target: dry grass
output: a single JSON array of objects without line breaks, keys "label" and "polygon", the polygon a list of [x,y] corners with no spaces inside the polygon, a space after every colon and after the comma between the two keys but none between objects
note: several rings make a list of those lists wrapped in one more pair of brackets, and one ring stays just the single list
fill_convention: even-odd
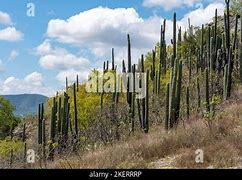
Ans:
[{"label": "dry grass", "polygon": [[[240,158],[242,154],[242,120],[242,104],[235,103],[217,114],[216,118],[212,120],[211,127],[207,127],[207,121],[203,119],[190,120],[189,125],[176,127],[178,128],[168,133],[161,127],[152,128],[153,130],[148,134],[137,133],[134,137],[130,137],[126,142],[117,142],[116,144],[104,147],[94,152],[90,152],[80,156],[78,155],[72,155],[65,158],[61,157],[53,163],[48,165],[48,168],[160,168],[159,161],[166,161],[167,157],[176,156],[169,164],[172,168],[206,168],[210,167],[215,168],[222,168],[237,167],[240,163]],[[201,148],[204,152],[204,164],[195,164],[195,151]],[[168,168],[163,166],[162,168]]]},{"label": "dry grass", "polygon": [[[218,111],[213,119],[208,120],[201,118],[194,117],[185,122],[185,128],[182,124],[175,130],[169,131],[169,134],[161,127],[152,127],[149,134],[143,134],[142,132],[138,132],[133,136],[129,137],[126,141],[121,141],[109,146],[105,146],[95,151],[80,155],[71,155],[64,157],[57,157],[55,162],[48,164],[47,168],[122,168],[203,168],[223,168],[240,167],[241,162],[240,158],[242,154],[242,104],[240,100],[234,99],[221,104]],[[204,152],[204,164],[195,164],[195,151],[201,148]],[[208,126],[208,121],[210,121],[210,126]]]}]

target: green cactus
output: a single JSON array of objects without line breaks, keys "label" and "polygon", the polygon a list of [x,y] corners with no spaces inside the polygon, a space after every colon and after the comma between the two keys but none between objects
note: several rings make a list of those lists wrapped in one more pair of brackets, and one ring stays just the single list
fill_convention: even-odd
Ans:
[{"label": "green cactus", "polygon": [[177,26],[176,21],[176,13],[174,13],[173,16],[173,37],[172,41],[173,47],[173,55],[172,60],[171,67],[173,67],[176,57],[177,49],[176,42],[177,44],[176,39],[177,39],[176,36],[177,35],[176,32],[177,32],[176,29],[176,24]]},{"label": "green cactus", "polygon": [[182,61],[179,62],[178,77],[177,81],[176,94],[176,99],[175,103],[176,101],[175,117],[175,122],[173,122],[177,124],[178,123],[178,119],[180,114],[180,103],[181,99],[182,87]]},{"label": "green cactus", "polygon": [[61,128],[62,114],[63,114],[62,109],[62,99],[63,98],[59,97],[58,104],[58,115],[57,130],[59,135],[61,132]]},{"label": "green cactus", "polygon": [[42,124],[44,112],[44,105],[43,104],[39,104],[38,113],[38,144],[42,144]]},{"label": "green cactus", "polygon": [[76,80],[76,91],[79,92],[79,77],[77,73]]},{"label": "green cactus", "polygon": [[112,48],[112,71],[116,70],[115,69],[114,55],[114,48]]},{"label": "green cactus", "polygon": [[54,148],[53,144],[55,143],[56,127],[57,116],[56,115],[57,111],[56,104],[56,99],[54,96],[53,100],[52,111],[51,115],[50,130],[50,140],[51,142],[49,146],[49,154],[48,158],[52,161],[54,160]]},{"label": "green cactus", "polygon": [[146,133],[148,133],[149,129],[149,71],[147,68],[146,73],[146,89],[145,104],[145,122],[144,126],[145,124],[144,131]]},{"label": "green cactus", "polygon": [[197,98],[197,110],[198,112],[201,106],[201,99],[200,88],[199,79],[197,76],[196,80],[196,84]]},{"label": "green cactus", "polygon": [[171,84],[167,83],[166,90],[166,112],[165,125],[165,129],[168,130],[169,128],[169,106],[170,98],[169,100],[170,94],[170,85]]},{"label": "green cactus", "polygon": [[45,161],[46,155],[46,149],[45,151],[46,143],[46,137],[45,124],[45,120],[43,120],[42,123],[42,156]]},{"label": "green cactus", "polygon": [[226,14],[227,12],[226,17],[226,25],[225,23],[226,29],[225,28],[226,32],[225,30],[226,34],[226,46],[229,53],[230,45],[230,0],[225,0],[226,6]]},{"label": "green cactus", "polygon": [[[127,37],[128,41],[128,71],[126,72],[130,73],[132,72],[132,68],[131,57],[131,46],[130,37],[128,33]],[[129,106],[130,110],[131,109],[132,97],[132,93],[130,91],[132,90],[130,89],[131,85],[129,85],[133,82],[130,81],[130,78],[128,78],[127,91],[127,102]]]},{"label": "green cactus", "polygon": [[75,135],[78,136],[78,121],[77,117],[78,119],[77,104],[76,89],[76,85],[74,82],[73,88],[73,92],[74,106],[74,123],[75,131]]},{"label": "green cactus", "polygon": [[187,86],[186,89],[186,115],[188,119],[190,115],[190,93],[189,86]]},{"label": "green cactus", "polygon": [[226,64],[224,68],[224,72],[223,85],[223,94],[224,100],[227,100],[228,96],[227,98],[228,92],[227,94],[228,86],[228,64]]},{"label": "green cactus", "polygon": [[206,108],[207,112],[210,112],[210,102],[209,98],[210,100],[209,95],[209,76],[208,69],[206,68],[204,73],[205,85],[205,98],[206,102],[205,100],[206,104]]}]

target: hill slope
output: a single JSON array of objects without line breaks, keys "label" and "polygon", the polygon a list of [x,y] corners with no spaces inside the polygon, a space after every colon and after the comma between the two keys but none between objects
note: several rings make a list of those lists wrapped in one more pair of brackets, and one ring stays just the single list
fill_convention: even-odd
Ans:
[{"label": "hill slope", "polygon": [[4,98],[10,101],[11,104],[16,108],[15,113],[17,115],[35,114],[37,112],[38,104],[43,103],[44,103],[47,101],[48,97],[42,95],[34,94],[21,94],[19,95],[3,95]]}]

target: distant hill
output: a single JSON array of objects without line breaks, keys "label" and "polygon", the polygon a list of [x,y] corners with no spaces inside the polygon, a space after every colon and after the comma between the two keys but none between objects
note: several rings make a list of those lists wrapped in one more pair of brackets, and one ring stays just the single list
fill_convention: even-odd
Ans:
[{"label": "distant hill", "polygon": [[10,101],[10,102],[16,109],[14,113],[16,114],[14,115],[19,115],[36,114],[36,112],[37,114],[38,104],[43,103],[44,103],[47,101],[48,97],[42,95],[34,94],[22,94],[18,95],[3,95],[4,98]]}]

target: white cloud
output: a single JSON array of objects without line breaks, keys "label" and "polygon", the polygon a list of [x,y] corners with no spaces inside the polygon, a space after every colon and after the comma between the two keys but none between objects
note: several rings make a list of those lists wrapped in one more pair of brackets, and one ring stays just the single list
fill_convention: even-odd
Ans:
[{"label": "white cloud", "polygon": [[132,8],[121,8],[113,9],[101,7],[99,7],[86,11],[85,11],[73,16],[66,20],[58,19],[51,20],[48,25],[47,34],[49,38],[53,38],[62,43],[75,44],[82,48],[89,48],[92,52],[92,53],[98,57],[104,57],[109,55],[111,47],[117,48],[121,48],[126,47],[127,41],[127,34],[130,33],[132,41],[132,47],[137,49],[144,48],[150,48],[159,38],[154,33],[160,27],[159,22],[153,28],[149,27],[149,25],[153,25],[159,20],[155,18],[151,18],[147,20],[142,19],[136,11]]},{"label": "white cloud", "polygon": [[84,69],[88,64],[89,66],[89,60],[85,59],[86,58],[79,57],[71,53],[64,49],[60,48],[53,48],[51,45],[49,40],[45,40],[43,43],[36,48],[36,52],[40,55],[40,65],[45,68],[48,69],[61,70],[65,70],[73,68],[76,69]]},{"label": "white cloud", "polygon": [[10,15],[4,12],[0,11],[0,24],[8,25],[12,25],[12,21]]},{"label": "white cloud", "polygon": [[54,94],[54,90],[50,88],[45,86],[43,82],[44,81],[42,76],[43,75],[37,72],[33,72],[25,77],[24,79],[20,79],[12,76],[7,78],[6,79],[2,81],[0,80],[1,85],[0,94],[4,95],[5,94],[20,94],[24,93],[37,94],[41,94],[45,95],[50,96]]},{"label": "white cloud", "polygon": [[68,82],[71,83],[76,81],[76,76],[78,75],[80,83],[81,82],[85,80],[87,80],[88,76],[88,75],[90,72],[89,70],[83,71],[79,71],[72,69],[68,69],[70,70],[67,70],[59,72],[57,76],[56,75],[56,79],[64,85],[65,83],[66,76],[68,78]]},{"label": "white cloud", "polygon": [[197,8],[197,9],[186,14],[184,16],[181,20],[182,23],[187,24],[187,21],[189,17],[191,21],[191,24],[198,26],[202,26],[201,25],[212,21],[215,14],[215,10],[217,9],[218,11],[218,15],[223,15],[224,13],[224,4],[222,3],[212,3],[205,7],[206,8],[201,7]]},{"label": "white cloud", "polygon": [[25,77],[24,80],[28,83],[32,84],[36,86],[43,86],[43,79],[42,74],[37,72],[34,72],[30,74]]},{"label": "white cloud", "polygon": [[8,41],[12,42],[22,40],[23,38],[23,34],[19,31],[16,30],[15,27],[7,27],[7,28],[0,30],[0,40]]},{"label": "white cloud", "polygon": [[[127,60],[127,34],[131,34],[132,60],[134,64],[137,61],[141,54],[144,54],[151,50],[159,40],[160,32],[160,26],[163,21],[163,18],[158,16],[153,16],[146,19],[140,17],[134,8],[121,8],[113,9],[101,7],[82,12],[67,19],[54,19],[48,22],[47,35],[51,40],[55,40],[59,43],[74,45],[80,47],[80,50],[87,50],[92,52],[98,60],[91,65],[101,69],[102,65],[101,60],[108,60],[111,56],[111,48],[115,48],[115,60],[120,68],[122,60]],[[36,49],[41,56],[41,61],[47,59],[44,64],[49,64],[44,67],[51,66],[60,70],[56,78],[62,82],[65,80],[65,76],[75,77],[75,75],[79,71],[78,66],[74,63],[76,59],[80,59],[81,58],[73,54],[71,56],[75,60],[70,60],[71,58],[65,58],[69,60],[62,62],[62,59],[66,57],[66,55],[70,53],[62,49],[51,47],[50,40],[47,40]],[[203,23],[211,21],[217,7],[219,16],[223,13],[224,4],[220,3],[210,3],[207,7],[197,6],[195,10],[187,13],[184,17],[177,21],[178,26],[181,26],[183,31],[188,27],[187,19],[190,18],[193,25],[199,26]],[[172,19],[167,19],[166,24],[166,38],[168,44],[172,38],[173,24]],[[188,0],[183,2],[183,5],[191,6],[200,1],[196,0]],[[59,61],[63,66],[57,65]],[[55,65],[51,65],[53,62]]]},{"label": "white cloud", "polygon": [[144,0],[143,2],[143,6],[148,7],[155,7],[159,6],[165,9],[166,10],[171,10],[171,9],[180,7],[184,6],[189,7],[193,7],[196,3],[201,2],[203,1],[201,0],[167,0],[169,1],[165,0]]},{"label": "white cloud", "polygon": [[15,60],[19,54],[16,50],[12,50],[10,53],[9,58],[11,60]]}]

